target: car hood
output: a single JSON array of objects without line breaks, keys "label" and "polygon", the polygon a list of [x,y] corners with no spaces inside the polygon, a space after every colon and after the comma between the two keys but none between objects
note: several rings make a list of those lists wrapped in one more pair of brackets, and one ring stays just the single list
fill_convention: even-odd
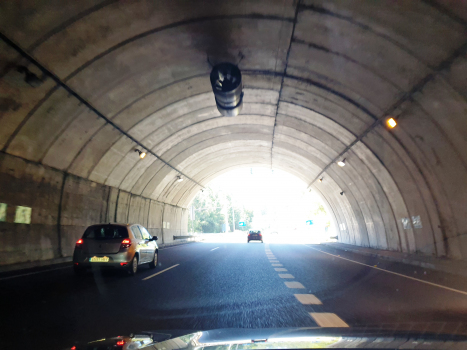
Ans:
[{"label": "car hood", "polygon": [[81,345],[77,344],[71,348],[76,350],[85,349],[144,349],[167,350],[177,349],[198,350],[280,349],[296,349],[361,348],[398,349],[467,349],[467,336],[461,336],[438,334],[401,332],[367,328],[363,329],[357,328],[288,328],[284,329],[221,329],[196,332],[177,337],[165,332],[157,331],[144,332],[126,337],[107,338]]}]

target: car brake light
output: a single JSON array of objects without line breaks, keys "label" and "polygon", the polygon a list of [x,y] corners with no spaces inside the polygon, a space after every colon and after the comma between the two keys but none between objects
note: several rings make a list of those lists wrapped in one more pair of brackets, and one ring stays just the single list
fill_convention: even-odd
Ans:
[{"label": "car brake light", "polygon": [[76,243],[76,247],[75,245],[76,248],[81,248],[81,247],[83,243],[83,239],[79,239]]},{"label": "car brake light", "polygon": [[131,245],[132,244],[130,239],[124,239],[121,244],[121,248],[119,249],[126,249],[130,247]]},{"label": "car brake light", "polygon": [[125,341],[124,340],[121,340],[117,341],[116,345],[118,346],[122,346],[125,345]]},{"label": "car brake light", "polygon": [[71,349],[72,350],[76,350],[76,346],[72,346]]}]

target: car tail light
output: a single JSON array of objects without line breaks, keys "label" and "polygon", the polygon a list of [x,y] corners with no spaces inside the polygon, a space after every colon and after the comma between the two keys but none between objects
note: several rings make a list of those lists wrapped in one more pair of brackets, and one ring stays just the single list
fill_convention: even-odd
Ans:
[{"label": "car tail light", "polygon": [[132,244],[130,239],[124,239],[121,244],[120,250],[121,249],[126,249],[130,247],[131,245]]},{"label": "car tail light", "polygon": [[124,340],[121,340],[117,341],[116,345],[118,346],[122,346],[125,345],[125,341]]},{"label": "car tail light", "polygon": [[75,247],[77,248],[81,248],[83,243],[83,239],[79,239],[76,243]]},{"label": "car tail light", "polygon": [[76,346],[72,346],[71,349],[72,350],[76,350]]}]

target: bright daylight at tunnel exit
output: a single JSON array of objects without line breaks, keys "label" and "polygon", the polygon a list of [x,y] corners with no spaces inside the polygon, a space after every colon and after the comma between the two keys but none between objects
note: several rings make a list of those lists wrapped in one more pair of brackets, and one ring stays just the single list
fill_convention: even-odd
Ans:
[{"label": "bright daylight at tunnel exit", "polygon": [[0,2],[0,258],[1,348],[76,349],[226,349],[380,348],[467,349],[467,1],[461,0],[20,0]]}]

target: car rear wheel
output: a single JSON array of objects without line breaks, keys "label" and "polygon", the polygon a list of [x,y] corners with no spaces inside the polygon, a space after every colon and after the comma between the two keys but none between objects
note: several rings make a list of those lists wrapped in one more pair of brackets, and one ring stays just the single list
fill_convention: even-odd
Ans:
[{"label": "car rear wheel", "polygon": [[149,267],[153,269],[157,267],[158,259],[158,254],[157,249],[154,254],[153,260],[149,263]]},{"label": "car rear wheel", "polygon": [[128,272],[131,275],[135,275],[137,271],[138,267],[138,257],[135,255],[131,262],[130,261]]}]

